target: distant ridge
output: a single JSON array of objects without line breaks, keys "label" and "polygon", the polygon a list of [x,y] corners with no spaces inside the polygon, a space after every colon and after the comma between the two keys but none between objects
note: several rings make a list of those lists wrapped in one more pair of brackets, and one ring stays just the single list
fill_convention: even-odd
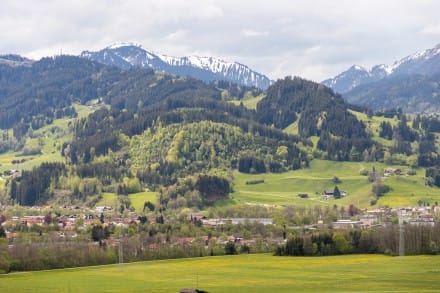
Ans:
[{"label": "distant ridge", "polygon": [[245,65],[235,62],[229,62],[217,58],[211,57],[188,56],[184,57],[174,57],[153,53],[144,49],[141,45],[129,43],[121,43],[109,46],[99,51],[94,52],[90,51],[83,51],[80,56],[87,59],[99,62],[106,65],[115,66],[123,69],[127,69],[133,67],[146,67],[154,69],[154,70],[181,76],[188,76],[205,81],[223,80],[251,87],[256,87],[262,89],[266,89],[273,83],[268,77],[252,70]]},{"label": "distant ridge", "polygon": [[383,110],[395,108],[399,108],[408,113],[435,113],[440,111],[440,89],[439,85],[440,77],[440,44],[432,48],[410,55],[395,62],[390,65],[376,65],[369,70],[355,64],[347,70],[332,78],[322,81],[322,84],[332,88],[334,91],[343,95],[344,99],[353,104],[366,106],[375,110]]},{"label": "distant ridge", "polygon": [[416,74],[429,76],[440,73],[440,43],[433,48],[425,50],[408,56],[397,61],[390,65],[380,64],[382,65],[377,65],[368,70],[358,65],[354,65],[345,71],[332,78],[322,81],[322,84],[332,88],[337,92],[343,94],[351,90],[360,85],[378,81],[384,78],[397,76],[400,75],[411,75]]}]

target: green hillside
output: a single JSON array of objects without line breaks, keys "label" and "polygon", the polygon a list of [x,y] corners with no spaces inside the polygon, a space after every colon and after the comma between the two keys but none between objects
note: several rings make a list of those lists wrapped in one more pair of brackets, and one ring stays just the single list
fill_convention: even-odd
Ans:
[{"label": "green hillside", "polygon": [[256,110],[257,106],[257,105],[265,96],[266,95],[262,94],[255,97],[252,96],[248,97],[247,97],[241,100],[232,100],[231,102],[238,106],[239,105],[242,103],[244,107],[245,107],[251,110]]},{"label": "green hillside", "polygon": [[[196,198],[204,192],[207,203],[215,205],[216,198],[226,205],[236,202],[307,205],[355,204],[366,207],[374,200],[371,181],[365,175],[375,167],[381,173],[385,167],[416,171],[416,175],[382,178],[382,184],[390,188],[385,195],[377,199],[377,205],[415,205],[421,202],[437,202],[438,191],[436,186],[440,186],[439,119],[434,116],[406,116],[397,110],[374,114],[370,110],[347,104],[341,97],[325,86],[296,77],[281,78],[265,91],[234,85],[227,82],[204,83],[197,80],[157,73],[141,69],[119,70],[74,57],[63,57],[46,58],[32,64],[30,68],[0,67],[6,75],[2,100],[6,103],[0,112],[0,171],[7,180],[2,180],[0,194],[3,203],[12,198],[22,204],[47,204],[57,193],[72,197],[72,202],[106,203],[108,195],[128,195],[138,210],[143,207],[144,197],[131,195],[147,190],[162,192],[172,200],[180,200],[180,207],[188,202],[187,193]],[[322,191],[334,189],[336,185],[349,195],[337,200],[322,200]],[[18,93],[24,108],[22,112],[14,101]],[[10,170],[24,170],[20,176],[11,177]],[[45,100],[41,107],[35,107],[35,98]],[[224,193],[233,190],[233,200],[226,199]],[[208,188],[215,181],[222,191]],[[64,164],[42,166],[43,162],[59,162]],[[308,199],[297,198],[298,193],[308,193]],[[191,200],[198,209],[207,207]],[[25,85],[34,80],[31,89]],[[249,180],[260,184],[245,184]],[[232,186],[224,186],[225,180]],[[427,169],[429,178],[424,178]]]},{"label": "green hillside", "polygon": [[[347,206],[351,204],[361,207],[370,207],[370,201],[374,199],[372,189],[373,183],[369,182],[367,176],[361,175],[359,171],[377,169],[380,173],[388,166],[382,163],[348,162],[337,162],[318,160],[314,159],[311,163],[309,169],[297,170],[279,174],[264,174],[254,175],[239,173],[234,173],[234,190],[233,197],[237,202],[248,203],[282,205],[301,205],[306,206],[339,204]],[[425,186],[424,169],[418,169],[416,175],[412,176],[403,175],[383,178],[382,183],[391,187],[391,191],[378,199],[376,206],[417,206],[420,201],[432,203],[440,202],[440,188]],[[347,192],[347,196],[340,199],[323,199],[323,190],[333,190],[335,186]],[[245,184],[255,180],[264,180],[264,183],[256,184]],[[297,197],[301,193],[307,193],[309,198],[305,199]],[[335,175],[341,183],[334,183]],[[407,167],[401,166],[402,170],[407,170]]]},{"label": "green hillside", "polygon": [[[146,176],[153,176],[153,174],[164,176],[168,173],[168,179],[175,182],[179,178],[198,173],[214,173],[220,170],[227,175],[231,169],[239,168],[240,162],[246,158],[251,162],[256,161],[269,164],[278,160],[278,149],[283,146],[289,154],[285,155],[285,163],[279,167],[289,169],[292,164],[292,159],[301,155],[306,160],[306,154],[292,141],[277,140],[261,136],[254,136],[237,127],[226,124],[205,121],[185,124],[174,124],[145,131],[142,135],[132,137],[129,154],[133,168],[137,170],[147,170]],[[264,170],[258,172],[266,172],[267,168],[263,166]]]},{"label": "green hillside", "polygon": [[[33,131],[27,136],[23,137],[23,148],[16,151],[11,151],[0,154],[0,172],[2,172],[13,169],[20,170],[29,170],[39,165],[44,162],[64,162],[65,160],[61,154],[61,148],[63,143],[71,141],[73,138],[72,125],[78,119],[84,118],[96,110],[98,106],[90,106],[75,104],[73,106],[78,116],[77,118],[64,118],[56,119],[50,124]],[[35,150],[39,152],[32,154],[26,154]],[[18,162],[13,164],[13,161]]]}]

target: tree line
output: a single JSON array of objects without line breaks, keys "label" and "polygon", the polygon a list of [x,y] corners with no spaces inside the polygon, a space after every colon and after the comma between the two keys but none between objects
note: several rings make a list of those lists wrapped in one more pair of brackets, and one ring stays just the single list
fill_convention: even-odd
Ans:
[{"label": "tree line", "polygon": [[[382,253],[390,255],[399,255],[399,225],[388,225],[388,226],[365,230],[355,229],[334,230],[294,235],[288,238],[285,244],[277,247],[275,251],[275,255],[304,256],[315,256],[334,255],[356,253]],[[404,252],[406,255],[427,254],[438,254],[440,247],[440,225],[436,224],[434,227],[430,226],[419,226],[405,225],[404,240]]]}]

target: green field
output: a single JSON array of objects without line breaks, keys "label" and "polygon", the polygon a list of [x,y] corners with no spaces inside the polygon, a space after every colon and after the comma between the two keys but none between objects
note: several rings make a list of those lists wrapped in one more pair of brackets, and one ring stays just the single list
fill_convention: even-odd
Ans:
[{"label": "green field", "polygon": [[[314,159],[311,164],[310,168],[278,174],[261,174],[255,175],[236,173],[234,177],[234,189],[233,198],[238,202],[279,205],[301,205],[306,206],[339,204],[344,205],[354,204],[359,207],[369,207],[372,196],[372,184],[368,182],[367,177],[359,174],[361,169],[370,170],[374,167],[381,172],[386,166],[381,163],[349,162],[337,162]],[[440,189],[425,186],[424,176],[425,170],[420,168],[415,176],[396,176],[383,179],[382,183],[390,186],[393,190],[378,200],[378,205],[401,206],[417,206],[419,200],[432,203],[436,201],[440,202]],[[347,192],[348,196],[337,200],[333,199],[323,200],[322,196],[323,190],[333,190],[336,184],[339,189]],[[264,183],[247,186],[246,181],[259,180],[264,178]],[[308,193],[309,199],[302,199],[296,196],[300,193]],[[335,184],[332,180],[335,175],[342,182]],[[400,166],[405,171],[407,167]]]},{"label": "green field", "polygon": [[145,202],[148,201],[153,202],[151,203],[156,204],[157,198],[157,193],[155,192],[151,192],[145,191],[147,192],[142,192],[129,195],[131,206],[133,206],[138,213],[143,211],[144,205]]},{"label": "green field", "polygon": [[118,265],[25,273],[20,273],[0,276],[0,292],[170,292],[178,292],[182,288],[197,288],[213,292],[440,292],[440,283],[438,277],[440,270],[440,256],[408,256],[403,258],[378,255],[355,255],[324,257],[278,257],[261,255],[248,255],[213,257],[157,261]]},{"label": "green field", "polygon": [[392,140],[388,140],[380,137],[379,135],[380,129],[380,124],[383,122],[387,122],[391,124],[392,126],[396,126],[398,123],[397,119],[376,116],[368,117],[367,114],[350,110],[349,110],[352,114],[356,116],[358,120],[363,122],[366,126],[367,131],[372,135],[373,140],[374,140],[385,146],[392,146]]},{"label": "green field", "polygon": [[247,108],[252,110],[256,110],[257,105],[265,96],[266,95],[262,94],[256,97],[247,97],[242,100],[231,100],[232,103],[236,105],[240,105],[240,103],[243,103],[243,106]]},{"label": "green field", "polygon": [[119,203],[117,195],[113,193],[102,193],[102,197],[100,201],[96,203],[96,206],[111,206],[115,208],[117,208],[119,207]]},{"label": "green field", "polygon": [[[156,205],[157,197],[157,192],[150,192],[146,191],[144,192],[136,193],[127,195],[130,199],[131,205],[139,213],[143,211],[144,203],[147,201],[149,201]],[[115,208],[119,207],[120,203],[117,195],[113,193],[102,193],[102,197],[99,202],[96,203],[96,206],[111,206]]]}]

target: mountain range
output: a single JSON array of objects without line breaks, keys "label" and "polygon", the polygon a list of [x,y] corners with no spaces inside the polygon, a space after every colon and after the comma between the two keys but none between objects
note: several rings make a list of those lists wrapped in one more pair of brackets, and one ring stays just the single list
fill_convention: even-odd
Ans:
[{"label": "mountain range", "polygon": [[406,112],[427,113],[437,112],[440,108],[440,102],[437,97],[440,95],[439,85],[440,77],[440,44],[432,48],[413,54],[394,62],[390,65],[377,65],[368,70],[358,65],[354,65],[347,70],[332,78],[322,81],[323,84],[342,94],[345,99],[351,103],[367,106],[375,110],[381,110],[400,107]]},{"label": "mountain range", "polygon": [[189,76],[204,81],[224,80],[254,88],[267,89],[272,82],[268,77],[252,70],[245,65],[235,62],[228,62],[217,58],[211,57],[188,56],[186,57],[174,57],[153,53],[146,50],[139,45],[123,43],[110,46],[96,52],[88,51],[83,51],[80,56],[87,59],[99,62],[106,65],[120,67],[118,68],[127,69],[133,67],[142,67],[154,69],[154,70],[180,76]]},{"label": "mountain range", "polygon": [[30,59],[23,57],[19,55],[13,54],[10,54],[6,55],[0,55],[0,65],[7,65],[12,67],[19,66],[30,66],[34,61]]},{"label": "mountain range", "polygon": [[[358,65],[353,65],[347,70],[332,78],[322,81],[322,83],[342,95],[345,100],[352,104],[365,106],[377,111],[399,108],[408,113],[434,113],[440,111],[440,52],[440,44],[432,48],[405,57],[389,65],[381,64],[368,69]],[[225,81],[237,84],[266,90],[273,82],[269,77],[254,71],[245,65],[235,62],[228,62],[217,58],[192,56],[182,57],[172,57],[147,51],[140,45],[124,43],[109,46],[99,51],[84,51],[80,54],[81,58],[124,70],[132,68],[145,68],[178,76],[187,76],[207,82],[216,81]],[[29,67],[36,61],[12,54],[0,56],[0,65]]]},{"label": "mountain range", "polygon": [[[1,56],[0,69],[0,153],[14,153],[8,163],[2,163],[2,170],[17,170],[30,163],[34,166],[46,159],[57,160],[59,165],[42,164],[39,170],[26,173],[14,180],[7,192],[10,199],[24,205],[36,205],[55,198],[50,185],[65,172],[64,161],[72,167],[71,178],[55,185],[68,193],[72,201],[85,201],[96,194],[97,190],[119,194],[136,193],[144,186],[150,190],[165,187],[171,189],[167,199],[159,204],[178,207],[178,201],[190,207],[208,205],[215,199],[215,195],[228,193],[234,169],[246,173],[282,172],[308,167],[312,158],[340,161],[385,161],[387,156],[400,164],[406,164],[404,156],[417,155],[417,165],[428,167],[438,164],[440,157],[436,151],[435,135],[421,136],[422,131],[439,131],[438,120],[419,116],[410,128],[404,115],[394,115],[401,120],[396,127],[386,120],[374,128],[361,117],[369,113],[368,109],[354,108],[326,86],[296,77],[288,77],[278,80],[264,91],[225,82],[209,82],[157,72],[147,66],[129,66],[125,69],[107,65],[77,56],[55,56],[32,62],[16,55]],[[207,180],[195,194],[188,194],[177,187],[182,180]],[[214,190],[205,190],[202,186],[215,186]],[[78,188],[72,188],[72,180],[78,183]],[[416,151],[412,146],[417,142],[420,146]],[[250,99],[254,105],[246,104]],[[218,193],[219,187],[225,193]]]}]

